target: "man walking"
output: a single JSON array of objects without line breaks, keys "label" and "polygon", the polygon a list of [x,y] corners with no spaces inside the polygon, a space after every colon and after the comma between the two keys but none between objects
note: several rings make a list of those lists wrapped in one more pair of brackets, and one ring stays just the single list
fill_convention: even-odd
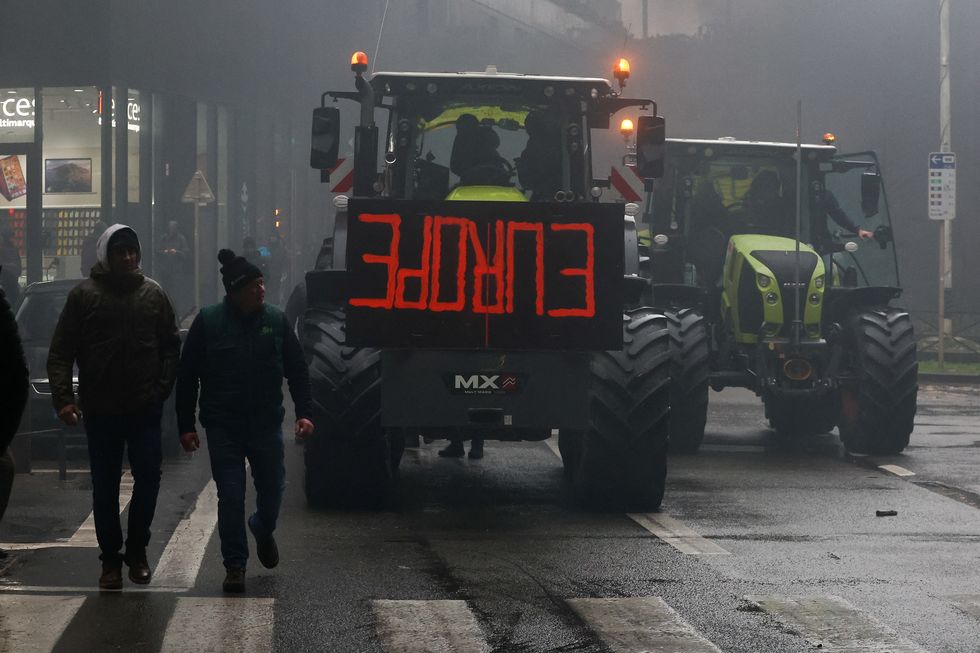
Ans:
[{"label": "man walking", "polygon": [[[180,343],[173,307],[167,295],[155,281],[144,276],[140,268],[141,249],[135,230],[119,223],[105,230],[97,243],[97,262],[91,269],[90,277],[70,291],[52,338],[47,365],[54,405],[60,419],[68,425],[77,425],[83,414],[88,444],[93,488],[93,511],[102,564],[101,589],[120,589],[122,585],[121,566],[126,561],[132,583],[148,584],[152,575],[145,556],[161,478],[161,405],[170,394],[176,374]],[[124,445],[127,450],[134,483],[129,515],[125,554],[120,556],[123,540],[119,516],[119,491]],[[73,389],[73,365],[78,364],[78,399]]]},{"label": "man walking", "polygon": [[230,250],[220,250],[218,257],[226,297],[222,303],[204,308],[193,320],[182,351],[178,373],[176,404],[181,444],[186,451],[194,451],[201,445],[195,429],[195,411],[200,383],[200,419],[206,430],[211,467],[218,494],[218,528],[226,576],[223,585],[224,592],[244,592],[248,548],[244,507],[246,478],[245,461],[249,463],[256,491],[256,510],[246,522],[256,541],[256,554],[265,568],[274,568],[280,559],[274,535],[285,484],[284,447],[281,425],[284,417],[282,382],[285,375],[294,404],[296,419],[294,433],[302,439],[312,434],[310,386],[307,367],[298,341],[281,310],[266,304],[263,272],[255,265]]},{"label": "man walking", "polygon": [[[4,407],[0,412],[0,522],[8,504],[14,477],[14,461],[8,448],[17,431],[28,396],[28,370],[13,314],[3,291],[0,287],[0,370],[4,371],[0,377],[0,397],[3,397]],[[0,549],[0,561],[8,556],[4,551]]]}]

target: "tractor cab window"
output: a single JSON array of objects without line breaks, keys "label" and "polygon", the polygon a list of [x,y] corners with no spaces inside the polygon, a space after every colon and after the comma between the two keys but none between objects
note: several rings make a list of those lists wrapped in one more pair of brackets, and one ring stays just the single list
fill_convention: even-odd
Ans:
[{"label": "tractor cab window", "polygon": [[513,188],[534,200],[552,196],[562,183],[562,153],[558,113],[549,107],[504,102],[483,104],[459,102],[408,108],[398,116],[396,128],[414,135],[410,156],[414,163],[414,174],[407,183],[406,195],[419,199],[444,199],[452,189],[468,186],[489,186]]},{"label": "tractor cab window", "polygon": [[[830,238],[833,279],[834,284],[854,287],[878,286],[899,287],[898,272],[888,206],[883,189],[876,193],[869,193],[867,176],[877,177],[879,168],[876,157],[870,153],[836,157],[824,177],[826,216],[826,232]],[[856,234],[857,227],[874,235],[870,238],[859,238]],[[857,249],[853,252],[843,248],[845,243],[854,243],[849,247]]]}]

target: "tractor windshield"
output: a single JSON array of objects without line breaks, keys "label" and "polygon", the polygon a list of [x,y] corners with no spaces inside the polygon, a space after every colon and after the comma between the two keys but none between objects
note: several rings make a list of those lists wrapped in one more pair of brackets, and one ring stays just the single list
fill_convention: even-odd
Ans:
[{"label": "tractor windshield", "polygon": [[[878,161],[873,153],[840,156],[834,159],[831,170],[825,174],[824,181],[828,197],[832,195],[848,220],[834,219],[834,210],[828,210],[826,227],[834,242],[851,241],[858,247],[855,251],[838,251],[832,254],[835,282],[848,286],[899,287],[897,264],[887,201],[884,192],[869,194],[865,186],[869,177],[878,179]],[[871,233],[872,237],[857,238],[854,232],[855,227]],[[832,208],[834,202],[830,202],[827,209]]]},{"label": "tractor windshield", "polygon": [[455,99],[406,102],[396,108],[389,129],[388,151],[395,153],[393,166],[395,195],[420,199],[444,199],[452,189],[469,186],[509,187],[534,200],[553,199],[555,192],[569,186],[563,182],[569,173],[568,164],[563,162],[562,131],[569,124],[558,105],[531,104],[510,98],[497,101],[488,98],[470,99]]}]

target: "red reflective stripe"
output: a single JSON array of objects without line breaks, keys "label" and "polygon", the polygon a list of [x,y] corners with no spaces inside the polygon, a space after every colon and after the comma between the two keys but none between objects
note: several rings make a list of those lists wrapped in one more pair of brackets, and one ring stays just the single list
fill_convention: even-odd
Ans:
[{"label": "red reflective stripe", "polygon": [[611,172],[610,181],[612,185],[626,201],[639,202],[642,198],[633,188],[618,169],[614,167]]}]

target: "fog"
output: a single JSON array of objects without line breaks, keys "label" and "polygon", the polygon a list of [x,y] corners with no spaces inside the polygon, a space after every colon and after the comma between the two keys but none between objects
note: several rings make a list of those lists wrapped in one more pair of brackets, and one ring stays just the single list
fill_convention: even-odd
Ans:
[{"label": "fog", "polygon": [[[875,150],[880,156],[894,222],[906,305],[923,313],[936,310],[938,226],[926,218],[926,156],[938,148],[939,0],[649,0],[648,38],[644,39],[639,0],[284,0],[264,3],[248,0],[199,3],[191,0],[132,2],[104,0],[79,9],[51,0],[8,0],[59,26],[55,33],[77,44],[89,42],[70,25],[111,25],[110,57],[114,75],[154,79],[153,90],[183,93],[192,88],[209,99],[278,110],[293,124],[295,160],[304,159],[308,116],[324,90],[351,88],[348,58],[353,50],[366,50],[377,70],[481,71],[490,63],[505,71],[609,77],[612,61],[624,54],[634,62],[627,94],[655,98],[668,123],[668,136],[795,140],[795,103],[803,101],[803,139],[816,142],[825,130],[836,133],[843,151]],[[951,311],[980,311],[980,265],[972,251],[980,236],[974,209],[980,197],[975,180],[980,159],[980,127],[975,119],[980,98],[980,39],[980,2],[950,0],[952,20],[953,149],[959,154],[959,216],[954,225],[954,289],[948,299]],[[59,69],[67,77],[75,63],[56,39],[28,56],[18,54],[17,33],[33,27],[5,19],[4,39],[14,41],[4,84],[31,83],[20,71],[32,68]],[[329,195],[311,173],[303,173],[310,215],[329,210]],[[599,151],[611,159],[621,142],[614,132]],[[345,131],[350,133],[354,113],[345,109]],[[96,60],[101,51],[88,45]],[[612,161],[598,161],[597,171]]]}]

